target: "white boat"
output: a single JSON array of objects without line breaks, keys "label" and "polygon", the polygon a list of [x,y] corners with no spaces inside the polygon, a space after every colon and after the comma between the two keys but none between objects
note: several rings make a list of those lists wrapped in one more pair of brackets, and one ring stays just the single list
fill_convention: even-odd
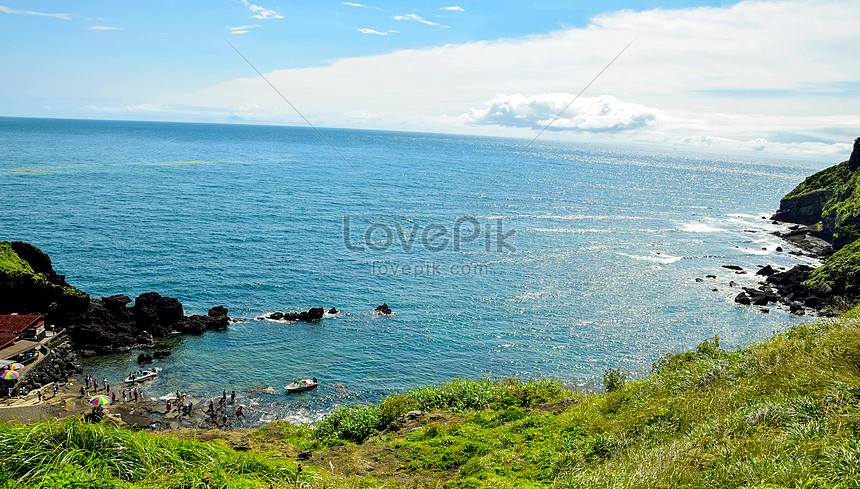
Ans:
[{"label": "white boat", "polygon": [[140,370],[129,375],[124,381],[126,383],[132,384],[156,378],[158,374],[159,368],[155,368],[151,370]]},{"label": "white boat", "polygon": [[284,386],[288,393],[300,392],[310,390],[316,388],[319,384],[315,377],[312,379],[304,379],[299,381],[295,381],[291,384]]}]

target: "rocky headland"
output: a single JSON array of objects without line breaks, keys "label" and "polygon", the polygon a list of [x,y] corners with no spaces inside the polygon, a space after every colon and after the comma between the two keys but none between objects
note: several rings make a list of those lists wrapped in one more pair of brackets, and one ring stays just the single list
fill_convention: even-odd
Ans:
[{"label": "rocky headland", "polygon": [[850,159],[816,173],[807,178],[780,201],[779,210],[771,217],[774,222],[788,225],[787,230],[773,233],[801,250],[793,253],[808,255],[824,262],[818,269],[805,265],[797,265],[789,270],[780,271],[769,265],[760,269],[757,274],[766,277],[757,289],[748,287],[734,298],[737,303],[761,306],[776,303],[786,305],[793,314],[804,314],[808,309],[824,316],[836,316],[860,300],[860,138],[856,138]]},{"label": "rocky headland", "polygon": [[154,340],[173,334],[201,334],[209,330],[225,330],[230,322],[227,309],[221,306],[211,308],[206,315],[185,316],[182,304],[177,299],[150,292],[142,294],[133,301],[125,294],[96,299],[67,283],[64,276],[56,273],[47,254],[29,243],[0,241],[0,314],[39,314],[44,316],[47,324],[66,331],[71,343],[63,364],[73,362],[75,353],[86,355],[101,354],[127,350],[137,346],[154,347]]}]

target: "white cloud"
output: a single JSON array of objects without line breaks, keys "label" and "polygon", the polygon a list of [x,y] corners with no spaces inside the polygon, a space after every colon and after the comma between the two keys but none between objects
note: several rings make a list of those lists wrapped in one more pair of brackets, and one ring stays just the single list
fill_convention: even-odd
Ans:
[{"label": "white cloud", "polygon": [[245,25],[234,27],[229,27],[231,34],[243,34],[247,33],[251,29],[261,27],[261,25],[257,24],[253,24],[251,25]]},{"label": "white cloud", "polygon": [[422,23],[429,25],[439,25],[439,24],[425,19],[415,14],[407,14],[405,15],[399,15],[392,17],[396,20],[414,21]]},{"label": "white cloud", "polygon": [[441,8],[441,10],[452,11],[457,11],[461,12],[465,11],[464,9],[458,6],[447,6],[449,7],[445,7]]},{"label": "white cloud", "polygon": [[[315,123],[336,126],[532,137],[539,122],[547,120],[559,103],[550,95],[577,93],[635,36],[638,40],[583,94],[583,106],[564,116],[550,137],[591,142],[630,142],[758,152],[765,154],[818,155],[823,161],[846,157],[860,124],[860,64],[852,62],[860,37],[855,21],[860,17],[860,3],[834,0],[754,0],[723,8],[660,9],[640,12],[624,11],[597,16],[585,27],[563,29],[542,35],[402,50],[380,55],[339,59],[327,65],[273,71],[265,75]],[[266,89],[259,78],[249,76],[167,99],[160,103],[188,107],[209,107],[213,113],[252,103],[260,106],[254,120],[284,123],[302,123],[277,95]],[[496,94],[524,94],[522,103],[508,102],[514,115],[524,115],[529,124],[518,125],[489,109],[501,110],[505,104]],[[342,80],[350,80],[349,90],[342,90]]]},{"label": "white cloud", "polygon": [[[612,96],[606,95],[595,97],[581,97],[571,104],[575,96],[567,93],[551,93],[529,96],[515,94],[511,96],[499,94],[479,108],[473,108],[463,116],[465,121],[472,124],[490,124],[511,127],[526,127],[536,129],[542,129],[552,123],[549,130],[568,130],[592,132],[617,132],[637,129],[656,122],[661,116],[660,111],[640,104],[623,102]],[[566,111],[561,113],[570,104]]]},{"label": "white cloud", "polygon": [[250,3],[248,0],[238,0],[251,11],[253,12],[252,18],[261,19],[283,19],[284,17],[273,10],[267,9],[261,6]]},{"label": "white cloud", "polygon": [[370,6],[363,4],[359,3],[343,2],[343,4],[348,6],[362,8],[370,8],[378,10],[383,10],[379,7]]},{"label": "white cloud", "polygon": [[8,14],[23,15],[27,15],[42,16],[58,18],[67,20],[71,18],[70,14],[64,13],[45,13],[28,10],[24,10],[14,9],[4,6],[0,5],[0,12]]},{"label": "white cloud", "polygon": [[119,30],[123,29],[121,27],[109,26],[96,25],[89,28],[91,30]]},{"label": "white cloud", "polygon": [[386,32],[380,32],[372,29],[366,28],[357,28],[358,31],[365,34],[385,35],[389,34]]}]

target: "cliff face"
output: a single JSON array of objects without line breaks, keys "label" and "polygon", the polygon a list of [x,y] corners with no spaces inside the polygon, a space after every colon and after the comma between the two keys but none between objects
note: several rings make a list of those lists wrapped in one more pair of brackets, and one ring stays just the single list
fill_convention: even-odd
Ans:
[{"label": "cliff face", "polygon": [[860,299],[860,138],[856,138],[850,160],[821,171],[809,177],[781,200],[779,210],[772,218],[778,221],[796,223],[809,226],[810,233],[831,243],[836,252],[826,260],[824,265],[815,271],[809,281],[810,285],[826,285],[832,288],[833,292],[852,301]]},{"label": "cliff face", "polygon": [[0,314],[8,314],[12,313],[29,314],[33,313],[45,315],[47,322],[59,326],[67,326],[72,320],[85,312],[89,305],[90,300],[88,295],[66,283],[64,276],[56,273],[48,256],[37,248],[27,243],[0,241]]}]

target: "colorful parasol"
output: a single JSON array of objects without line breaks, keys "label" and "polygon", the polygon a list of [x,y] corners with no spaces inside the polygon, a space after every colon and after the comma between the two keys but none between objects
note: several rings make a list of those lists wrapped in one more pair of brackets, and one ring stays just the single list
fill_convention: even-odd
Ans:
[{"label": "colorful parasol", "polygon": [[17,371],[11,370],[5,370],[1,372],[0,373],[0,379],[9,380],[13,380],[18,379],[20,375]]},{"label": "colorful parasol", "polygon": [[112,400],[108,397],[103,395],[97,395],[99,396],[94,396],[90,398],[88,402],[91,404],[97,405],[97,406],[110,404]]}]

